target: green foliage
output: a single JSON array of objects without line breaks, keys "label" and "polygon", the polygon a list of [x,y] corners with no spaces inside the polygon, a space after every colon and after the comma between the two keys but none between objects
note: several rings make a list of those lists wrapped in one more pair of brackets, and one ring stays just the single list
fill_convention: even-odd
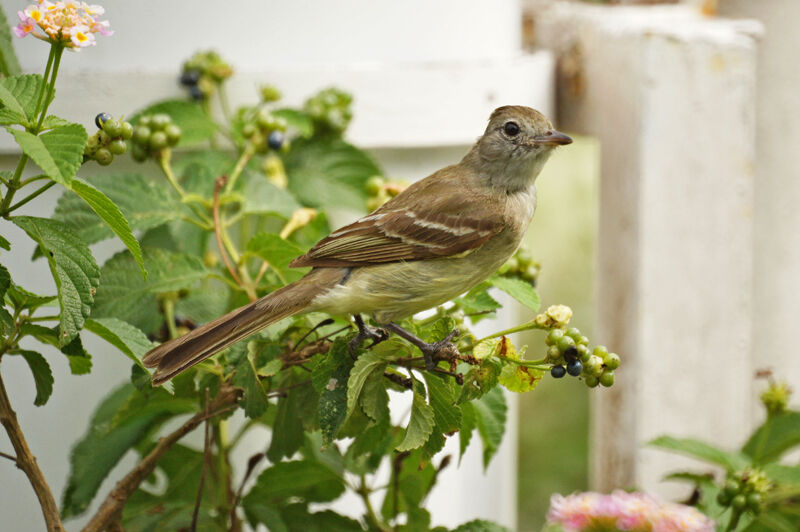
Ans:
[{"label": "green foliage", "polygon": [[217,130],[217,126],[205,112],[200,104],[181,100],[168,100],[153,104],[135,113],[130,119],[132,123],[136,124],[142,115],[167,114],[183,133],[177,146],[191,146],[208,140],[213,137]]},{"label": "green foliage", "polygon": [[488,279],[491,284],[507,293],[522,304],[534,311],[538,311],[541,304],[538,293],[530,283],[518,278],[496,275]]},{"label": "green foliage", "polygon": [[0,111],[0,125],[10,125],[15,124],[27,127],[34,125],[36,119],[35,110],[38,96],[42,82],[42,76],[34,74],[27,75],[17,75],[0,79],[0,104],[4,105]]},{"label": "green foliage", "polygon": [[13,48],[10,25],[2,8],[0,11],[0,76],[3,77],[18,75],[21,70],[19,63]]},{"label": "green foliage", "polygon": [[82,162],[84,146],[88,138],[85,129],[79,124],[69,124],[54,128],[38,136],[25,131],[12,128],[6,128],[12,134],[24,153],[30,157],[44,172],[51,180],[68,187]]},{"label": "green foliage", "polygon": [[45,358],[39,353],[27,350],[21,350],[12,353],[23,357],[32,372],[36,389],[36,396],[33,403],[37,406],[41,406],[45,404],[52,393],[54,380],[51,369]]}]

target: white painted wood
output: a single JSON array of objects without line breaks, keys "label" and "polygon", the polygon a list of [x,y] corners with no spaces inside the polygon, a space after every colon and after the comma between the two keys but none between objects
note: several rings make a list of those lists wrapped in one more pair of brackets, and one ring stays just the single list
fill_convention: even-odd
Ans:
[{"label": "white painted wood", "polygon": [[[765,2],[749,2],[745,0],[727,0],[720,3],[721,15],[754,18],[764,24],[765,30],[759,47],[758,64],[755,188],[754,310],[753,317],[755,340],[753,352],[753,370],[771,368],[777,379],[787,380],[796,391],[800,386],[800,358],[792,348],[800,312],[800,211],[800,166],[796,160],[800,141],[800,69],[793,67],[800,44],[800,34],[797,30],[797,23],[800,19],[800,3],[793,0],[772,0]],[[795,393],[793,404],[800,407],[800,394]],[[755,405],[759,417],[763,416],[763,409]]]},{"label": "white painted wood", "polygon": [[541,2],[535,10],[538,41],[561,52],[560,126],[598,136],[602,146],[597,294],[598,340],[621,353],[623,364],[612,390],[597,390],[593,396],[592,437],[592,485],[601,490],[632,486],[669,496],[677,494],[676,486],[660,482],[663,474],[693,463],[643,446],[645,442],[662,434],[699,438],[732,448],[742,443],[751,426],[751,324],[753,309],[753,185],[755,163],[755,89],[757,38],[761,26],[753,22],[703,18],[690,6],[604,8],[588,5]]}]

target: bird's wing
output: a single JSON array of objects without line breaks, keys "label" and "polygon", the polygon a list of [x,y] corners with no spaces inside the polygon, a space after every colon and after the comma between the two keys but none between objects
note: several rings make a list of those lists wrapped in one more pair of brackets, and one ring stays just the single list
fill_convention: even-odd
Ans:
[{"label": "bird's wing", "polygon": [[351,267],[400,261],[409,261],[458,255],[478,248],[503,228],[503,220],[501,215],[488,209],[486,205],[473,205],[456,212],[422,210],[409,207],[394,209],[382,209],[334,232],[319,242],[308,252],[291,263],[291,267]]}]

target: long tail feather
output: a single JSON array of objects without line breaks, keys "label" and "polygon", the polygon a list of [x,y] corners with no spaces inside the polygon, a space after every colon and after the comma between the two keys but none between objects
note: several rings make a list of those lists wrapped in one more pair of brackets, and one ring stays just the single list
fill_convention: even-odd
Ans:
[{"label": "long tail feather", "polygon": [[345,270],[336,268],[321,268],[314,270],[305,277],[262,298],[201,326],[180,337],[166,342],[148,352],[142,360],[146,367],[158,367],[152,377],[153,385],[160,385],[185,370],[229,346],[255,333],[276,321],[303,311],[315,297],[336,285],[345,274]]}]

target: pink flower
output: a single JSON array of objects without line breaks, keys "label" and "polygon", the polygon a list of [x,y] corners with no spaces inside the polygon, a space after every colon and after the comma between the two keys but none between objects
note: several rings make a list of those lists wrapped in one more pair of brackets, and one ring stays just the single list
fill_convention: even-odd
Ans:
[{"label": "pink flower", "polygon": [[[47,0],[37,0],[36,4],[29,5],[25,10],[18,13],[21,23],[13,30],[18,37],[23,37],[30,34],[40,39],[60,43],[65,46],[76,50],[96,44],[95,34],[99,33],[105,36],[114,34],[109,28],[109,22],[98,19],[104,12],[104,7],[74,0],[64,0],[52,3]],[[43,33],[35,31],[38,27]]]},{"label": "pink flower", "polygon": [[694,508],[680,504],[663,502],[647,494],[616,491],[609,495],[592,492],[577,493],[566,497],[556,494],[551,499],[550,509],[547,516],[548,522],[560,524],[567,532],[589,532],[593,530],[605,530],[614,528],[618,530],[634,532],[714,532],[714,522]]},{"label": "pink flower", "polygon": [[26,15],[23,11],[18,11],[18,16],[21,22],[14,28],[14,32],[17,37],[23,37],[34,30],[36,24],[34,20]]}]

